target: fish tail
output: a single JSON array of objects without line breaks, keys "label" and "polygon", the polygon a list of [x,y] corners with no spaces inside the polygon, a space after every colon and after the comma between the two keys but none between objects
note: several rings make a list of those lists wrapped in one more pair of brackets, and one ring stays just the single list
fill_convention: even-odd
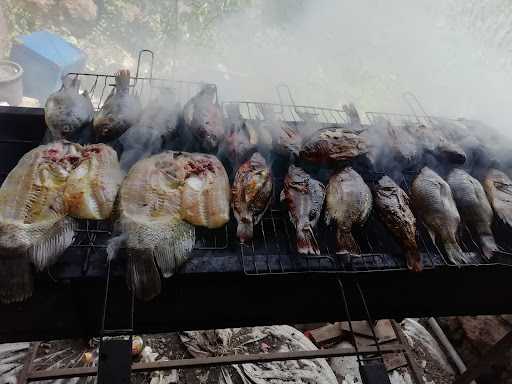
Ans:
[{"label": "fish tail", "polygon": [[337,253],[338,254],[350,253],[351,254],[360,254],[361,252],[360,248],[358,244],[350,231],[345,230],[338,226],[336,231]]},{"label": "fish tail", "polygon": [[130,71],[121,69],[120,71],[116,73],[115,82],[116,80],[116,90],[121,91],[128,91],[129,89],[130,77]]},{"label": "fish tail", "polygon": [[304,228],[297,230],[297,249],[299,254],[306,254],[320,255],[320,250],[312,229],[309,225]]},{"label": "fish tail", "polygon": [[483,255],[484,255],[487,260],[492,260],[490,259],[494,256],[494,252],[498,251],[498,247],[492,234],[488,234],[484,235],[480,235],[480,243]]},{"label": "fish tail", "polygon": [[194,226],[182,220],[178,220],[166,231],[165,236],[156,246],[154,250],[154,255],[157,264],[165,278],[172,276],[185,262],[188,258],[191,251],[195,243],[195,230]]},{"label": "fish tail", "polygon": [[464,253],[460,247],[456,242],[451,242],[449,243],[445,243],[444,246],[445,251],[450,261],[457,265],[464,264],[466,264],[470,262],[470,260]]},{"label": "fish tail", "polygon": [[161,282],[160,275],[151,250],[149,249],[128,249],[127,272],[127,284],[134,292],[136,297],[141,300],[148,301],[160,294],[161,290]]},{"label": "fish tail", "polygon": [[244,243],[250,241],[253,237],[253,223],[252,218],[250,219],[242,219],[238,222],[237,229],[237,236],[243,244]]},{"label": "fish tail", "polygon": [[421,256],[417,249],[413,249],[415,250],[409,250],[405,252],[406,262],[407,260],[407,266],[409,270],[415,272],[419,272],[423,270],[423,265]]},{"label": "fish tail", "polygon": [[50,225],[46,224],[37,230],[43,231],[43,235],[41,239],[30,247],[28,251],[32,261],[38,270],[42,270],[55,262],[58,258],[72,243],[75,235],[76,223],[74,219],[66,217]]},{"label": "fish tail", "polygon": [[29,256],[26,253],[21,255],[19,254],[0,255],[0,302],[6,304],[16,302],[20,302],[25,300],[32,296],[33,286],[33,278],[31,269]]}]

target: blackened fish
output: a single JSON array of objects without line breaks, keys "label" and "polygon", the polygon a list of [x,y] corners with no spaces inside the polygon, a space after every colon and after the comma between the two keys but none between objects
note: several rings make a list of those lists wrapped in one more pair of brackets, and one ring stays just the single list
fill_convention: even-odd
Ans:
[{"label": "blackened fish", "polygon": [[218,103],[217,94],[217,88],[213,85],[205,85],[200,92],[187,102],[184,108],[183,115],[186,128],[188,128],[201,147],[208,152],[215,152],[225,135],[224,122],[222,111]]},{"label": "blackened fish", "polygon": [[397,240],[405,253],[408,268],[413,271],[421,271],[423,267],[421,258],[416,241],[416,220],[410,208],[410,203],[409,198],[405,191],[398,186],[390,177],[384,175],[376,184],[374,190],[374,200],[377,213],[382,221]]},{"label": "blackened fish", "polygon": [[318,164],[351,160],[368,152],[367,141],[361,130],[357,131],[353,130],[348,130],[341,127],[327,127],[319,130],[303,140],[300,155],[302,159]]},{"label": "blackened fish", "polygon": [[351,168],[349,166],[340,172],[332,176],[329,181],[326,192],[326,206],[325,217],[327,225],[334,221],[336,228],[337,253],[342,254],[346,253],[355,254],[360,254],[360,248],[352,234],[352,230],[353,226],[360,226],[364,224],[369,217],[372,207],[372,195],[369,188],[359,174]]},{"label": "blackened fish", "polygon": [[313,231],[319,219],[321,212],[325,196],[325,188],[323,184],[312,178],[305,172],[301,168],[291,165],[285,178],[283,191],[281,193],[281,201],[285,202],[288,208],[290,220],[296,229],[297,237],[297,249],[300,254],[320,254],[320,250]]},{"label": "blackened fish", "polygon": [[93,123],[93,128],[95,139],[99,142],[108,142],[116,139],[124,133],[128,129],[139,121],[142,109],[140,101],[138,97],[130,94],[130,72],[127,70],[120,70],[116,75],[115,82],[115,86],[98,113],[95,117]]},{"label": "blackened fish", "polygon": [[241,242],[245,242],[250,241],[253,237],[253,227],[259,222],[270,205],[273,189],[273,182],[271,172],[264,159],[259,153],[254,153],[250,159],[239,167],[236,173],[232,189],[232,205],[234,214],[238,223],[237,230],[237,235]]}]

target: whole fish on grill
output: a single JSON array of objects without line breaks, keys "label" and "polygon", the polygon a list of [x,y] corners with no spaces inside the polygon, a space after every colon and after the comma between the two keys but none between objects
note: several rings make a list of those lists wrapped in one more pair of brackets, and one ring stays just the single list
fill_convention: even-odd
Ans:
[{"label": "whole fish on grill", "polygon": [[245,242],[250,241],[253,237],[253,229],[254,225],[258,224],[270,205],[273,189],[273,182],[271,172],[264,159],[259,153],[255,153],[247,162],[243,163],[236,173],[232,189],[232,206],[234,214],[238,224],[237,229],[237,235],[241,242]]},{"label": "whole fish on grill", "polygon": [[416,241],[416,220],[410,208],[410,201],[408,196],[405,191],[398,186],[390,177],[384,175],[376,184],[374,188],[374,197],[375,207],[379,217],[397,240],[405,253],[408,268],[413,271],[420,272],[423,268],[421,257]]},{"label": "whole fish on grill", "polygon": [[336,227],[337,253],[342,254],[343,253],[360,254],[360,248],[352,234],[352,230],[353,226],[361,226],[366,222],[371,212],[372,206],[372,195],[369,188],[359,174],[351,168],[347,167],[340,172],[332,176],[329,181],[326,192],[326,202],[325,219],[327,224],[334,222]]},{"label": "whole fish on grill", "polygon": [[503,172],[497,169],[490,169],[485,176],[484,184],[484,188],[490,203],[497,217],[504,223],[510,227],[512,227],[512,180]]},{"label": "whole fish on grill", "polygon": [[212,85],[205,85],[200,92],[187,102],[184,108],[183,115],[186,128],[189,130],[202,148],[207,151],[212,152],[216,151],[219,145],[222,141],[224,137],[224,121],[222,111],[218,103],[216,86]]},{"label": "whole fish on grill", "polygon": [[68,178],[64,192],[64,201],[69,215],[76,218],[99,220],[110,218],[117,194],[123,178],[116,152],[110,147],[104,144],[94,144],[85,146],[81,151],[81,158],[77,167],[73,170]]},{"label": "whole fish on grill", "polygon": [[428,167],[424,167],[414,180],[412,184],[411,193],[414,208],[418,217],[425,225],[434,243],[437,237],[443,246],[448,257],[453,263],[458,264],[465,263],[467,260],[457,241],[457,232],[460,222],[460,216],[458,211],[449,185],[437,174]]},{"label": "whole fish on grill", "polygon": [[93,131],[95,138],[98,142],[108,142],[116,139],[124,133],[128,129],[139,121],[142,109],[140,101],[138,97],[130,94],[130,70],[120,70],[115,77],[115,86],[98,113],[95,117],[93,123]]},{"label": "whole fish on grill", "polygon": [[178,158],[184,173],[184,182],[182,194],[182,203],[181,214],[184,220],[194,225],[210,228],[218,228],[223,226],[229,221],[230,203],[230,188],[227,174],[222,164],[215,156],[197,153],[191,154],[182,153]]},{"label": "whole fish on grill", "polygon": [[341,127],[327,127],[319,130],[303,140],[300,155],[302,159],[318,164],[351,160],[368,152],[368,148],[367,141],[362,131],[349,130]]},{"label": "whole fish on grill", "polygon": [[241,122],[240,125],[231,125],[224,141],[221,152],[227,157],[235,169],[241,164],[250,158],[253,153],[257,151],[258,138],[256,132],[251,125]]},{"label": "whole fish on grill", "polygon": [[94,115],[94,109],[87,90],[80,94],[80,82],[77,76],[73,78],[67,76],[63,78],[63,83],[60,90],[50,95],[47,100],[45,106],[45,121],[53,140],[68,139],[76,138],[77,134],[84,128],[89,126],[92,123]]},{"label": "whole fish on grill", "polygon": [[32,295],[32,280],[30,264],[34,264],[39,271],[56,261],[72,242],[74,235],[75,224],[73,219],[68,218],[63,196],[68,177],[80,159],[80,146],[64,141],[60,141],[51,144],[40,146],[26,153],[7,177],[0,188],[0,301],[5,302],[22,301]]},{"label": "whole fish on grill", "polygon": [[297,239],[297,249],[300,254],[320,254],[320,250],[313,231],[319,219],[324,201],[325,195],[325,188],[322,183],[312,178],[300,168],[290,164],[289,169],[284,181],[284,186],[281,195],[281,201],[285,202],[288,208],[290,220],[296,229]]},{"label": "whole fish on grill", "polygon": [[168,151],[139,161],[133,166],[123,182],[119,192],[119,231],[126,235],[127,263],[127,276],[128,284],[139,299],[150,300],[161,292],[161,284],[159,269],[164,277],[170,277],[186,261],[195,241],[195,231],[193,226],[183,220],[181,216],[182,192],[185,176],[185,172],[181,163],[179,152]]},{"label": "whole fish on grill", "polygon": [[263,118],[262,122],[259,126],[261,132],[270,132],[272,139],[272,146],[274,151],[278,154],[292,158],[292,159],[298,156],[301,147],[302,137],[297,127],[292,125],[285,121],[278,118],[278,117],[274,110],[273,105],[269,104],[258,104],[258,108]]},{"label": "whole fish on grill", "polygon": [[479,181],[474,178],[465,171],[457,168],[451,171],[447,177],[447,181],[450,187],[458,209],[462,218],[473,234],[477,237],[483,253],[487,259],[491,259],[494,252],[498,250],[492,231],[491,227],[493,220],[493,212],[483,188]]}]

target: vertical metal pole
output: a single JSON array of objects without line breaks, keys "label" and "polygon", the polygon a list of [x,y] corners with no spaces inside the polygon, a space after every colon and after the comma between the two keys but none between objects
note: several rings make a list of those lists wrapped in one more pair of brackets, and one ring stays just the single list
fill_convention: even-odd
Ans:
[{"label": "vertical metal pole", "polygon": [[40,342],[32,342],[34,343],[30,343],[30,347],[25,360],[23,368],[18,377],[18,379],[17,383],[20,384],[25,384],[29,382],[27,380],[32,370],[33,362],[37,354],[38,349],[40,345]]},{"label": "vertical metal pole", "polygon": [[398,339],[400,343],[404,348],[405,350],[404,354],[410,369],[411,376],[415,384],[423,384],[423,376],[422,372],[416,363],[410,347],[406,338],[402,330],[398,324],[395,320],[390,320],[391,324]]}]

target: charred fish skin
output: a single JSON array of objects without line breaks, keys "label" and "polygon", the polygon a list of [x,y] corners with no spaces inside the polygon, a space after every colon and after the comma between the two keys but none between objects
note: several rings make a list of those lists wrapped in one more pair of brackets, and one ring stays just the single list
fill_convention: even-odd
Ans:
[{"label": "charred fish skin", "polygon": [[270,205],[273,191],[273,181],[271,171],[267,165],[265,160],[259,153],[255,153],[248,161],[242,164],[236,173],[232,189],[232,207],[237,223],[237,236],[243,244],[253,239],[253,229],[254,225],[258,224]]},{"label": "charred fish skin", "polygon": [[147,301],[157,296],[161,290],[161,282],[159,268],[164,277],[170,277],[187,260],[195,242],[195,231],[192,225],[182,220],[180,214],[184,173],[182,166],[176,159],[178,153],[167,151],[161,154],[139,161],[134,165],[123,182],[119,194],[119,230],[127,236],[126,243],[128,257],[127,268],[127,282],[138,298]]},{"label": "charred fish skin", "polygon": [[460,216],[449,185],[436,173],[427,167],[424,167],[414,180],[411,189],[411,195],[415,212],[425,225],[433,241],[440,240],[449,259],[456,265],[466,263],[467,260],[457,241],[457,231],[460,224]]},{"label": "charred fish skin", "polygon": [[75,138],[78,132],[92,123],[94,115],[94,108],[87,91],[80,94],[80,82],[78,77],[71,78],[67,75],[63,80],[62,88],[48,97],[45,106],[45,121],[53,140],[70,139]]},{"label": "charred fish skin", "polygon": [[319,130],[303,140],[300,155],[301,159],[317,164],[323,164],[333,162],[338,162],[351,160],[368,152],[368,148],[367,141],[362,133],[363,131],[348,130],[342,127],[327,127]]},{"label": "charred fish skin", "polygon": [[465,171],[456,167],[448,174],[447,181],[451,189],[458,209],[464,221],[473,233],[478,237],[478,241],[485,257],[490,260],[495,252],[498,250],[491,227],[493,219],[493,212],[483,188],[479,181],[474,178]]},{"label": "charred fish skin", "polygon": [[320,250],[313,231],[320,217],[325,197],[325,188],[323,184],[309,176],[305,171],[298,167],[291,165],[285,178],[284,183],[284,187],[281,193],[281,201],[285,202],[288,208],[290,220],[296,229],[297,237],[297,249],[299,254],[305,254],[320,255]]},{"label": "charred fish skin", "polygon": [[120,167],[116,152],[110,147],[104,144],[94,144],[85,146],[81,152],[81,159],[78,165],[71,173],[67,181],[64,193],[64,201],[69,215],[73,217],[82,219],[101,220],[108,219],[111,215],[116,197],[123,178],[123,174]]},{"label": "charred fish skin", "polygon": [[130,94],[130,71],[126,70],[120,70],[115,77],[116,84],[102,107],[93,120],[93,130],[97,142],[109,142],[114,140],[121,136],[124,132],[139,121],[142,109],[140,101],[138,97]]},{"label": "charred fish skin", "polygon": [[34,264],[39,271],[56,261],[61,254],[70,246],[74,238],[75,222],[66,216],[66,211],[63,199],[63,192],[67,178],[79,160],[80,146],[66,142],[57,142],[39,147],[26,153],[7,177],[0,188],[0,272],[0,301],[8,303],[22,301],[32,295],[32,277],[30,264]]},{"label": "charred fish skin", "polygon": [[218,103],[217,94],[217,88],[213,85],[205,85],[199,93],[186,103],[183,113],[185,128],[189,130],[198,143],[201,148],[212,153],[216,151],[224,137],[224,120],[221,108]]},{"label": "charred fish skin", "polygon": [[512,228],[512,180],[505,173],[497,169],[493,168],[487,171],[484,181],[484,189],[487,195],[488,199],[495,214],[503,223]]},{"label": "charred fish skin", "polygon": [[408,269],[415,272],[419,272],[423,269],[423,265],[416,241],[416,219],[410,207],[410,201],[408,196],[405,191],[401,188],[388,176],[383,176],[374,187],[374,201],[377,214],[381,220],[397,240],[404,251]]},{"label": "charred fish skin", "polygon": [[347,167],[330,178],[326,192],[326,201],[325,220],[328,225],[333,221],[336,225],[337,254],[351,254],[356,255],[361,253],[360,249],[351,232],[354,225],[361,226],[366,222],[371,212],[372,206],[372,195],[370,190],[360,175],[350,167]]}]

